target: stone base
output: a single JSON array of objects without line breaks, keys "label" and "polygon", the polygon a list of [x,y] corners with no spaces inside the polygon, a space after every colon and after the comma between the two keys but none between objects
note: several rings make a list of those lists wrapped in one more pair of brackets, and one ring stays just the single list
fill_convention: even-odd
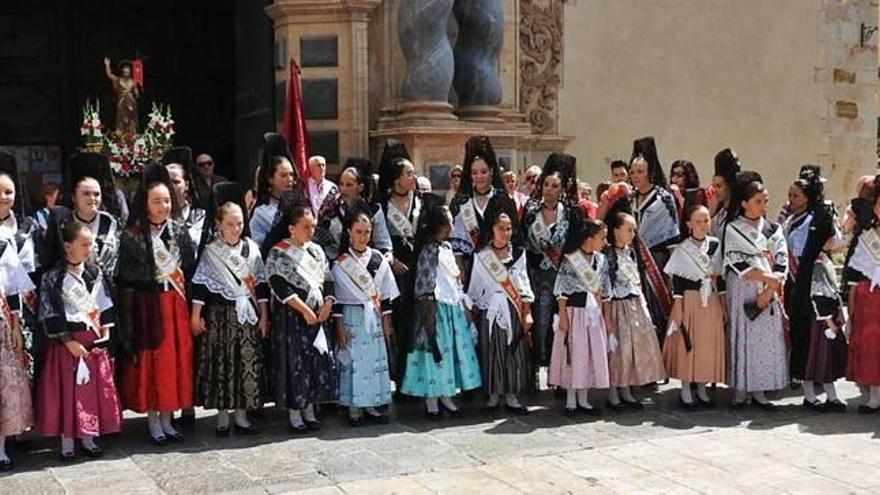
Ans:
[{"label": "stone base", "polygon": [[456,112],[460,119],[473,122],[492,123],[500,123],[505,121],[501,117],[501,109],[497,106],[488,106],[477,105],[473,106],[461,107]]},{"label": "stone base", "polygon": [[453,113],[453,106],[447,102],[427,101],[412,101],[404,103],[400,107],[400,113],[395,120],[400,123],[404,123],[410,125],[434,125],[452,122],[457,123],[458,118]]}]

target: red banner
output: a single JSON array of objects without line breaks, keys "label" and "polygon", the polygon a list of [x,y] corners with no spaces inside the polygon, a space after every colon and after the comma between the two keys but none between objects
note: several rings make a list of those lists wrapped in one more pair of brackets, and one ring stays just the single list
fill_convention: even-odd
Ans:
[{"label": "red banner", "polygon": [[140,59],[134,59],[132,62],[132,77],[134,81],[137,85],[142,87],[144,82],[144,70],[143,61]]},{"label": "red banner", "polygon": [[309,177],[308,165],[309,147],[306,125],[302,104],[301,83],[300,79],[301,75],[300,69],[295,60],[291,57],[286,98],[286,103],[284,113],[282,133],[288,141],[294,161],[294,166],[298,179],[298,185],[305,195],[308,196],[307,178]]}]

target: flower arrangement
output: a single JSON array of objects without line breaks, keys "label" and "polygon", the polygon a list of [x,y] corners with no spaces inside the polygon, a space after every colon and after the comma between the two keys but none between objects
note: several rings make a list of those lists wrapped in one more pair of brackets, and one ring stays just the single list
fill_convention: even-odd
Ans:
[{"label": "flower arrangement", "polygon": [[104,131],[105,127],[100,119],[100,104],[97,100],[93,103],[87,100],[82,111],[82,122],[80,128],[80,133],[84,140],[84,148],[89,151],[100,151],[103,145]]},{"label": "flower arrangement", "polygon": [[105,138],[109,154],[110,165],[116,175],[123,177],[131,177],[140,174],[148,162],[152,160],[160,160],[163,154],[172,144],[171,138],[175,133],[170,105],[158,105],[154,103],[144,132],[140,134],[114,131]]}]

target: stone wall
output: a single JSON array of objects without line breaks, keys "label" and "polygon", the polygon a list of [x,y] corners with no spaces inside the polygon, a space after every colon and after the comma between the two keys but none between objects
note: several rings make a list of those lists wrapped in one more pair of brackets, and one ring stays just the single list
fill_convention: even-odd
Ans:
[{"label": "stone wall", "polygon": [[875,170],[877,125],[877,34],[864,46],[860,45],[861,24],[878,25],[877,0],[662,0],[521,0],[521,4],[562,5],[563,35],[556,121],[550,123],[559,134],[573,137],[567,150],[578,157],[580,175],[591,182],[608,179],[607,162],[615,156],[628,156],[634,137],[651,134],[657,137],[661,159],[666,166],[678,157],[694,160],[705,183],[710,180],[713,153],[727,145],[736,149],[745,165],[761,170],[770,186],[775,210],[785,199],[787,187],[802,163],[819,162],[829,177],[829,194],[838,200],[849,194],[858,176]]}]

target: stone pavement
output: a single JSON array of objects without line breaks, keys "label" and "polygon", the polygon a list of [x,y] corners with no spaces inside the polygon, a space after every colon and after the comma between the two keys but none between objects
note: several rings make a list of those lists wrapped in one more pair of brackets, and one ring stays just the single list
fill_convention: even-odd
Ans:
[{"label": "stone pavement", "polygon": [[[281,493],[301,491],[314,494],[371,493],[647,493],[880,493],[880,416],[865,416],[854,413],[858,390],[848,383],[839,387],[843,399],[851,401],[849,414],[815,414],[799,407],[800,397],[792,393],[782,401],[781,411],[774,414],[751,408],[733,412],[725,407],[688,413],[677,409],[677,390],[665,385],[657,394],[642,393],[650,398],[644,412],[605,413],[601,418],[566,418],[560,413],[561,402],[545,391],[533,400],[535,412],[528,417],[487,417],[478,412],[480,401],[468,403],[468,417],[433,424],[423,418],[420,402],[402,403],[391,425],[350,429],[333,409],[323,412],[328,424],[318,435],[292,438],[285,426],[286,414],[273,409],[261,423],[263,430],[259,436],[215,438],[213,412],[199,411],[199,420],[185,443],[163,448],[148,445],[143,417],[128,418],[125,433],[103,440],[106,458],[63,466],[57,459],[58,442],[35,438],[11,451],[17,463],[15,472],[0,478],[0,493],[22,495],[34,493]],[[727,400],[727,392],[719,390],[719,399]],[[605,400],[598,393],[593,402]]]}]

